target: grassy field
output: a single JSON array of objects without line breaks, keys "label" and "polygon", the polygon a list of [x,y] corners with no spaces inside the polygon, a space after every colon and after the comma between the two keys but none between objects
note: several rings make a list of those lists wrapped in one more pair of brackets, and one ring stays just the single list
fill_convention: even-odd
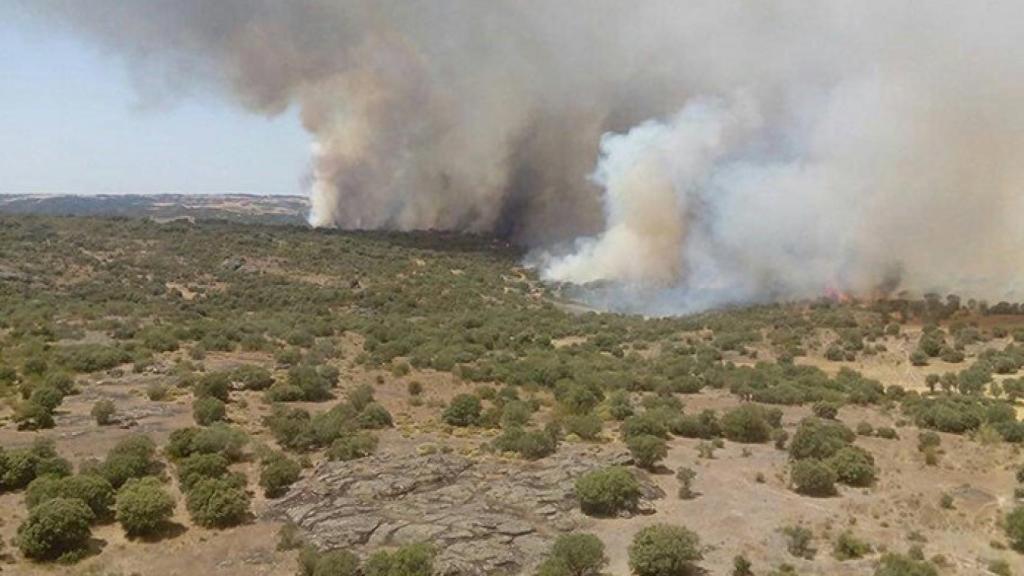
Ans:
[{"label": "grassy field", "polygon": [[[913,300],[793,302],[664,319],[591,312],[558,299],[522,262],[523,253],[499,239],[439,233],[357,233],[223,221],[0,215],[0,504],[6,512],[0,528],[10,574],[292,574],[330,555],[303,549],[304,535],[270,513],[276,500],[307,487],[328,462],[341,466],[371,456],[454,452],[476,462],[502,461],[527,471],[573,445],[629,449],[629,474],[661,490],[653,509],[597,515],[576,510],[577,526],[601,540],[609,574],[629,574],[632,538],[648,526],[668,524],[686,527],[699,537],[698,556],[685,561],[715,574],[740,574],[738,555],[752,562],[755,574],[879,575],[1023,573],[1024,520],[1013,517],[1018,494],[1017,468],[1024,427],[1016,414],[1024,386],[1016,374],[1024,365],[1024,318],[1018,305],[965,301],[946,295]],[[50,502],[87,501],[70,477],[101,483],[85,539],[33,552],[25,528]],[[148,527],[133,531],[127,513],[132,487],[152,503],[164,495],[174,503]],[[355,545],[349,551],[364,559],[382,549],[409,552],[412,541]],[[438,568],[448,559],[443,543],[426,541]],[[533,572],[540,557],[523,560],[508,571]],[[688,474],[692,494],[677,498]],[[326,567],[315,576],[350,573]]]}]

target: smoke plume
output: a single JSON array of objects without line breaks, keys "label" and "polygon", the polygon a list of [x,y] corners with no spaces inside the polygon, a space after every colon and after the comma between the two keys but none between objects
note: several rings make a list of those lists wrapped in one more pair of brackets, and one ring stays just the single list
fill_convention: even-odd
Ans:
[{"label": "smoke plume", "polygon": [[84,34],[125,58],[144,86],[161,90],[219,89],[257,113],[274,114],[295,105],[314,140],[311,223],[349,228],[448,229],[500,233],[527,245],[546,279],[579,282],[605,281],[608,306],[676,313],[729,303],[816,296],[828,288],[866,294],[899,279],[899,288],[999,299],[1018,292],[1024,253],[1024,228],[1017,221],[1024,199],[1024,40],[1019,31],[1024,5],[1014,0],[912,2],[777,0],[489,0],[9,0],[15,8]]}]

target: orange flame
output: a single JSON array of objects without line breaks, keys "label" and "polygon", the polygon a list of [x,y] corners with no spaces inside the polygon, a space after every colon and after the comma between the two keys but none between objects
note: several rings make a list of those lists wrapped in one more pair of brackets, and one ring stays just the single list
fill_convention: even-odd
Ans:
[{"label": "orange flame", "polygon": [[828,299],[838,303],[848,303],[854,299],[849,294],[835,286],[830,285],[825,287],[825,294]]}]

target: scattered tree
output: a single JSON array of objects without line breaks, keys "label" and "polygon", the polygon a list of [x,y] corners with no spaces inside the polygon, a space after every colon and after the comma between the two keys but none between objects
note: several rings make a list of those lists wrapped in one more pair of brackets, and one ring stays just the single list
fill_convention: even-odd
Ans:
[{"label": "scattered tree", "polygon": [[259,483],[268,498],[276,498],[284,494],[291,485],[299,479],[301,472],[301,467],[298,463],[279,452],[272,452],[262,459],[261,464]]},{"label": "scattered tree", "polygon": [[159,531],[174,513],[175,500],[163,487],[159,479],[152,476],[128,480],[117,493],[116,504],[116,518],[129,536],[151,535]]},{"label": "scattered tree", "polygon": [[235,483],[226,479],[216,478],[209,478],[200,481],[187,493],[186,502],[187,508],[194,522],[202,526],[222,528],[236,525],[244,521],[249,512],[249,498],[245,491]]},{"label": "scattered tree", "polygon": [[554,543],[548,556],[538,569],[537,576],[599,576],[608,562],[604,552],[604,546],[600,539],[591,534],[581,533],[561,534]]},{"label": "scattered tree", "polygon": [[693,491],[692,484],[695,479],[697,474],[694,469],[687,467],[680,467],[676,473],[676,477],[680,484],[678,492],[678,497],[681,499],[693,499],[696,495]]},{"label": "scattered tree", "polygon": [[18,529],[17,540],[18,546],[26,557],[38,560],[56,560],[69,561],[77,559],[84,555],[91,534],[90,525],[94,518],[93,513],[85,503],[76,498],[53,498],[31,509],[26,520]]},{"label": "scattered tree", "polygon": [[59,476],[51,474],[36,477],[27,487],[25,497],[25,504],[30,509],[54,498],[78,499],[87,505],[93,513],[95,518],[100,519],[108,518],[114,501],[114,489],[107,480],[100,476],[93,474],[81,474],[73,476]]},{"label": "scattered tree", "polygon": [[224,402],[217,398],[212,396],[204,396],[193,401],[193,416],[196,423],[201,426],[206,426],[225,420],[226,416],[226,406]]},{"label": "scattered tree", "polygon": [[607,516],[615,515],[621,511],[626,511],[635,509],[641,494],[640,485],[634,476],[625,468],[614,466],[585,473],[575,482],[575,491],[583,512],[590,515]]},{"label": "scattered tree", "polygon": [[660,461],[667,456],[668,451],[666,443],[664,439],[650,435],[640,435],[627,438],[627,445],[632,455],[637,466],[649,470],[655,468]]},{"label": "scattered tree", "polygon": [[808,459],[794,462],[791,467],[791,481],[796,491],[801,494],[809,496],[824,497],[835,494],[836,473],[829,466],[818,460]]},{"label": "scattered tree", "polygon": [[684,576],[698,573],[698,568],[694,563],[702,559],[699,538],[697,534],[683,527],[664,524],[656,524],[642,529],[635,535],[628,551],[630,569],[638,576]]},{"label": "scattered tree", "polygon": [[442,417],[445,423],[453,426],[464,427],[477,424],[480,418],[482,407],[480,400],[477,396],[469,394],[459,394],[453,398],[447,409],[443,413]]}]

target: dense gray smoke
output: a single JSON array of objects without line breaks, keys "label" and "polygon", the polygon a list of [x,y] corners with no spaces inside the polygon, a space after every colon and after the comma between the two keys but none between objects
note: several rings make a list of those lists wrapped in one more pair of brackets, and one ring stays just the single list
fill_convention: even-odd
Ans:
[{"label": "dense gray smoke", "polygon": [[817,296],[830,289],[867,294],[883,286],[996,299],[1013,296],[1024,273],[1024,226],[1019,225],[1024,171],[1024,3],[1009,0],[916,2],[775,0],[138,0],[9,0],[15,8],[69,26],[123,55],[147,87],[207,86],[224,90],[252,110],[271,115],[295,104],[314,139],[311,223],[351,228],[444,229],[501,232],[535,249],[532,256],[547,279],[577,282],[612,281],[609,305],[664,312],[688,311],[726,303]]}]

